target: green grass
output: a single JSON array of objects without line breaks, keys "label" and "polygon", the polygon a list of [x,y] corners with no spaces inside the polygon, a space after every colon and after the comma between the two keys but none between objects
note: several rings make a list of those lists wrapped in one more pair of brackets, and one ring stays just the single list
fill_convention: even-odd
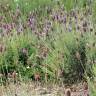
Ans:
[{"label": "green grass", "polygon": [[[0,77],[1,81],[0,80],[1,84],[4,83],[9,80],[6,76],[6,74],[16,71],[17,75],[16,81],[24,81],[35,80],[35,75],[39,74],[40,78],[40,81],[47,84],[49,82],[60,83],[65,83],[69,85],[74,83],[78,83],[82,80],[87,80],[88,76],[89,77],[88,81],[90,85],[89,87],[93,90],[92,96],[96,95],[93,81],[96,74],[96,70],[95,66],[96,60],[96,34],[95,30],[96,14],[96,10],[95,6],[96,4],[95,0],[93,0],[92,4],[87,0],[34,0],[2,0],[4,1],[0,1],[1,5],[0,16],[4,16],[5,19],[0,21],[1,25],[4,23],[8,24],[13,22],[13,20],[16,24],[16,27],[21,24],[23,25],[24,24],[27,28],[25,29],[19,34],[15,28],[11,30],[12,35],[6,35],[5,37],[1,36],[0,39],[0,47],[4,47],[5,48],[3,52],[0,52],[0,72],[4,75]],[[56,15],[60,14],[66,16],[67,16],[66,21],[67,21],[66,26],[69,27],[69,24],[70,20],[73,20],[71,33],[70,31],[64,29],[64,25],[58,20],[56,21],[52,19],[52,11]],[[27,25],[27,21],[29,17],[28,17],[31,13],[35,14],[36,22],[37,22],[36,29],[36,33],[30,29]],[[46,26],[46,21],[50,20],[52,24],[52,28],[49,32],[47,37],[40,36],[36,35],[39,34],[43,32],[43,27]],[[75,10],[77,16],[76,19],[81,25],[81,27],[80,32],[77,32],[74,27],[75,26],[73,17],[69,14],[73,11],[71,10]],[[82,23],[85,19],[91,23],[91,27],[93,27],[93,31],[90,31],[82,32]],[[18,11],[19,8],[19,16],[15,17],[15,20],[12,19],[11,15],[15,14],[16,15]],[[89,14],[89,10],[92,11],[92,15],[88,16],[84,14],[88,11]],[[64,6],[64,11],[62,8],[63,4]],[[0,28],[0,32],[2,33],[3,32]],[[49,8],[49,10],[46,9]],[[90,26],[87,27],[90,28]],[[49,11],[51,12],[46,12]]]}]

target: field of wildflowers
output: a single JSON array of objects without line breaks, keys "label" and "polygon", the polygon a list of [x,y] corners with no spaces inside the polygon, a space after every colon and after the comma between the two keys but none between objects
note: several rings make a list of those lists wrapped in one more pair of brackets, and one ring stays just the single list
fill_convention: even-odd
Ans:
[{"label": "field of wildflowers", "polygon": [[[96,4],[96,0],[0,0],[0,91],[1,95],[0,96],[96,96],[96,67],[96,29],[96,7],[95,9]],[[72,90],[72,94],[68,95],[68,91],[70,94]],[[74,93],[80,93],[79,95]],[[49,93],[51,95],[45,95]],[[35,91],[35,87],[37,88]],[[81,94],[80,90],[82,91]]]}]

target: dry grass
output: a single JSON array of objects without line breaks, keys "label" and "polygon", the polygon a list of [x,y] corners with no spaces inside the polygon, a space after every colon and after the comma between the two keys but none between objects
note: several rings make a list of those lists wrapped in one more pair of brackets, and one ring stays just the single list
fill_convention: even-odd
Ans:
[{"label": "dry grass", "polygon": [[30,82],[28,83],[13,84],[12,83],[6,86],[7,87],[3,86],[0,86],[0,96],[65,96],[65,94],[68,88],[69,89],[73,92],[71,92],[71,96],[88,96],[89,92],[88,94],[88,89],[85,90],[84,87],[84,83],[82,83],[68,87],[70,86],[67,86],[66,89],[64,85],[60,86],[52,84],[43,85],[39,83]]}]

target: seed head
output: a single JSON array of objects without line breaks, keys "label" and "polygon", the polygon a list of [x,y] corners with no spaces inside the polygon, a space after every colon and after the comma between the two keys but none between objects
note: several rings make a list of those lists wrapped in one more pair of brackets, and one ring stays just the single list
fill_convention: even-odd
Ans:
[{"label": "seed head", "polygon": [[70,89],[66,89],[65,92],[65,96],[71,96],[71,90]]},{"label": "seed head", "polygon": [[80,55],[81,54],[77,51],[75,55],[78,60],[82,59],[81,58]]}]

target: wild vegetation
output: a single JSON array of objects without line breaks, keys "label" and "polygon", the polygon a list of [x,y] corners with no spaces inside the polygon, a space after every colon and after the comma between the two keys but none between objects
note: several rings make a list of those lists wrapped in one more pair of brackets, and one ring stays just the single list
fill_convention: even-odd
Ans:
[{"label": "wild vegetation", "polygon": [[[95,90],[96,82],[96,64],[96,33],[95,29],[96,17],[96,7],[95,9],[96,0],[2,0],[4,1],[0,1],[0,82],[1,86],[6,86],[11,83],[17,84],[24,83],[34,82],[38,84],[39,83],[46,85],[49,83],[51,84],[51,83],[62,86],[65,85],[69,86],[75,84],[82,82],[86,82],[87,86],[90,91],[88,94],[90,94],[90,96],[95,96],[96,94]],[[59,96],[55,94],[55,95],[52,96]],[[83,96],[88,96],[86,95],[80,95]],[[20,96],[18,95],[14,94],[16,95],[14,96]],[[60,96],[64,96],[64,95],[65,94],[61,95]],[[9,95],[7,96],[11,96],[13,95]],[[6,96],[8,95],[3,95]]]}]

